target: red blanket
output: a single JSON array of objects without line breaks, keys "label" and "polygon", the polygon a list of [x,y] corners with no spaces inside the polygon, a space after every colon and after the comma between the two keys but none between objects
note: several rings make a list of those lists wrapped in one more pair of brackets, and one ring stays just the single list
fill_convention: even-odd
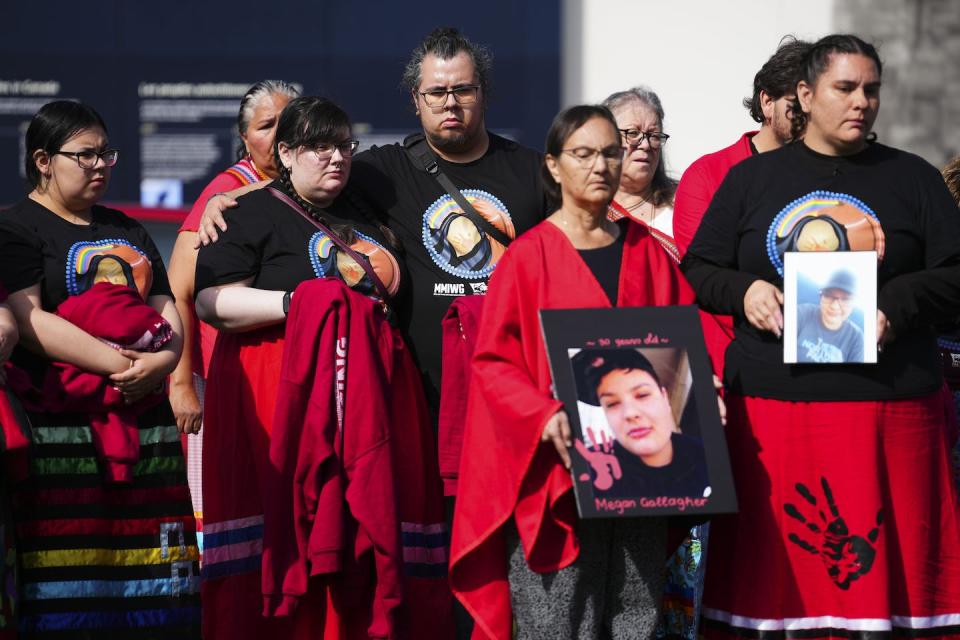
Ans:
[{"label": "red blanket", "polygon": [[[54,413],[79,412],[89,413],[93,442],[104,464],[107,477],[112,482],[130,482],[133,476],[133,466],[139,459],[139,438],[137,416],[162,401],[166,395],[161,391],[150,395],[131,405],[125,404],[122,395],[106,377],[86,372],[70,364],[54,362],[49,367],[40,389],[35,389],[26,376],[17,376],[10,384],[30,411]],[[136,290],[126,286],[100,282],[81,294],[69,297],[57,308],[57,314],[88,333],[115,346],[145,351],[156,351],[172,338],[172,329],[162,316],[143,301]]]}]

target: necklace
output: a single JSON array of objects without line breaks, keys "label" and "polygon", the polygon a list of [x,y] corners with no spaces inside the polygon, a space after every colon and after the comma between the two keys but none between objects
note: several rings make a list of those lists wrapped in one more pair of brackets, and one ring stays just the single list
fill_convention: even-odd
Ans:
[{"label": "necklace", "polygon": [[639,201],[624,209],[631,212],[639,208],[644,205],[649,201],[641,197]]}]

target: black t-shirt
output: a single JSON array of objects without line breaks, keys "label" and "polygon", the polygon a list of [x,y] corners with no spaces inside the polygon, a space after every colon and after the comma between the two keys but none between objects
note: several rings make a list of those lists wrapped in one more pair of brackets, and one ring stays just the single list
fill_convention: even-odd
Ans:
[{"label": "black t-shirt", "polygon": [[[349,187],[361,193],[385,216],[384,220],[403,242],[411,281],[409,295],[401,306],[401,322],[426,377],[427,393],[432,405],[437,406],[441,364],[441,321],[454,297],[485,293],[487,280],[504,251],[503,247],[480,230],[468,219],[435,179],[412,164],[401,144],[370,148],[354,158]],[[490,133],[490,149],[480,158],[470,163],[450,163],[438,157],[439,167],[483,216],[513,239],[544,219],[546,212],[546,202],[540,178],[540,153]]]},{"label": "black t-shirt", "polygon": [[[228,228],[217,242],[201,249],[198,256],[195,288],[197,292],[206,288],[253,278],[252,287],[265,290],[292,291],[302,282],[317,277],[337,277],[364,294],[379,298],[373,284],[362,268],[311,221],[263,188],[238,197],[238,207],[224,212]],[[365,221],[346,199],[338,198],[323,213],[327,228],[352,227],[355,237],[350,249],[366,257],[390,295],[396,294],[402,282],[401,265],[376,225]]]},{"label": "black t-shirt", "polygon": [[[40,283],[42,309],[52,312],[71,295],[82,293],[96,282],[107,281],[134,286],[146,297],[157,295],[172,296],[164,265],[155,244],[140,224],[118,211],[99,206],[92,207],[92,222],[88,225],[70,223],[30,198],[0,213],[0,279],[8,292],[15,292]],[[19,347],[13,357],[13,361],[34,375],[44,368],[45,361]]]},{"label": "black t-shirt", "polygon": [[[778,150],[748,158],[732,168],[716,193],[682,264],[701,304],[711,312],[735,315],[735,338],[726,353],[725,382],[731,389],[746,395],[799,401],[866,400],[914,397],[935,391],[941,385],[941,372],[932,325],[956,318],[960,309],[960,214],[936,169],[918,157],[877,143],[849,157],[823,156],[798,142]],[[878,250],[883,256],[878,268],[878,305],[890,321],[897,338],[885,346],[877,365],[784,365],[783,345],[773,334],[753,328],[744,317],[743,298],[750,285],[759,278],[782,288],[782,252],[809,249],[817,244],[821,250]]]},{"label": "black t-shirt", "polygon": [[616,223],[620,228],[620,233],[613,243],[605,247],[592,249],[582,249],[577,251],[593,274],[610,300],[612,305],[616,307],[619,287],[619,281],[622,262],[622,258],[627,230],[626,219],[622,219]]},{"label": "black t-shirt", "polygon": [[619,498],[638,497],[702,497],[709,484],[705,454],[702,441],[698,438],[684,434],[675,433],[670,436],[673,448],[673,458],[669,465],[661,467],[652,467],[645,464],[641,459],[624,448],[616,441],[614,445],[614,454],[621,465],[622,478],[614,482],[613,486],[605,491],[597,491],[598,496]]}]

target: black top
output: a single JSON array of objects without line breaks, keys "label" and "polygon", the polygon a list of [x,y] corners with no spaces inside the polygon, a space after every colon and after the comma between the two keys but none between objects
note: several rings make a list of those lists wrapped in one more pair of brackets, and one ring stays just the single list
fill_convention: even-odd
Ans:
[{"label": "black top", "polygon": [[[956,318],[960,309],[960,215],[938,171],[919,157],[876,143],[856,155],[844,157],[823,156],[798,143],[748,158],[732,168],[716,193],[681,266],[704,309],[735,316],[735,338],[726,352],[725,382],[732,390],[746,395],[800,401],[870,400],[920,396],[934,391],[941,385],[941,369],[931,325]],[[782,288],[782,253],[813,248],[840,250],[877,250],[883,255],[878,268],[878,306],[891,322],[896,338],[882,350],[877,365],[824,366],[783,364],[783,343],[771,333],[752,328],[744,317],[743,298],[751,283],[760,278]]]},{"label": "black top", "polygon": [[[277,198],[264,188],[237,198],[238,207],[224,212],[228,228],[218,242],[202,248],[198,254],[195,291],[252,278],[252,288],[290,292],[300,283],[315,277],[337,277],[365,295],[377,296],[376,289],[362,268],[332,242],[326,233],[317,228],[311,221]],[[364,220],[345,198],[338,198],[323,214],[328,228],[353,227],[356,239],[350,248],[367,257],[391,296],[396,293],[402,280],[400,264],[394,252],[390,250],[378,227]]]},{"label": "black top", "polygon": [[[0,280],[8,292],[15,292],[37,284],[41,284],[41,303],[44,310],[54,312],[63,301],[90,288],[95,282],[110,281],[134,286],[146,297],[157,295],[172,296],[164,265],[155,244],[142,226],[119,211],[99,206],[92,207],[92,222],[88,225],[70,223],[33,200],[26,199],[0,214]],[[11,359],[35,376],[46,367],[46,361],[19,347]]]},{"label": "black top", "polygon": [[671,438],[674,454],[671,463],[662,467],[652,467],[645,464],[638,456],[634,455],[621,446],[618,442],[614,442],[614,454],[621,465],[622,475],[621,480],[616,480],[611,488],[605,491],[595,491],[598,497],[616,498],[643,497],[702,497],[709,484],[706,460],[702,442],[699,438],[679,433],[672,433]]},{"label": "black top", "polygon": [[[460,212],[459,208],[434,177],[414,166],[401,145],[395,144],[365,151],[354,158],[349,188],[362,193],[385,217],[385,221],[403,243],[411,279],[408,297],[401,306],[401,321],[421,368],[426,375],[426,391],[432,406],[436,409],[440,384],[441,342],[441,321],[454,297],[485,293],[487,280],[505,249],[489,237]],[[490,146],[482,157],[470,163],[452,163],[438,158],[439,167],[483,216],[513,239],[545,218],[546,203],[540,179],[541,157],[539,153],[496,135],[490,133]]]},{"label": "black top", "polygon": [[627,230],[626,219],[622,219],[616,223],[620,229],[620,233],[613,243],[605,247],[592,249],[581,249],[577,251],[591,271],[607,295],[612,305],[616,306],[619,287],[619,281],[622,262],[622,258]]}]

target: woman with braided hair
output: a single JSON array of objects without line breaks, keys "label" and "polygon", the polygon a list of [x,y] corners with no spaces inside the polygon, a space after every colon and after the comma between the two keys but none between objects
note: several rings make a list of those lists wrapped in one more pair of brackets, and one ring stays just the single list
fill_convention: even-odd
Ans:
[{"label": "woman with braided hair", "polygon": [[[273,143],[278,179],[237,198],[238,206],[226,212],[229,227],[216,243],[199,250],[196,274],[196,306],[199,317],[220,330],[210,364],[205,403],[204,449],[214,463],[203,466],[205,550],[202,591],[204,637],[213,640],[224,638],[284,638],[297,636],[283,617],[261,617],[261,552],[263,539],[271,534],[264,534],[264,502],[282,499],[265,489],[272,467],[268,457],[285,339],[286,321],[293,292],[301,283],[318,278],[338,278],[350,288],[387,305],[401,287],[401,271],[396,241],[387,229],[367,220],[343,195],[356,147],[347,113],[327,99],[302,96],[291,101],[281,113]],[[322,616],[322,601],[319,608],[302,603],[298,614],[307,608]]]}]

